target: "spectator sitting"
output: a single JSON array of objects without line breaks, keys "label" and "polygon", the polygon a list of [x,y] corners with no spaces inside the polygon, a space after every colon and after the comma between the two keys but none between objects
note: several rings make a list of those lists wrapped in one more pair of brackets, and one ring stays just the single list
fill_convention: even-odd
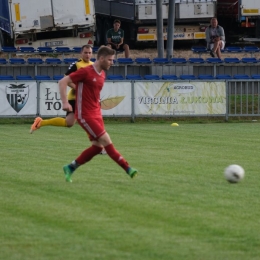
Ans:
[{"label": "spectator sitting", "polygon": [[125,52],[125,58],[129,58],[129,47],[128,45],[124,43],[124,30],[120,28],[121,24],[121,21],[119,20],[115,20],[113,24],[113,28],[112,28],[107,31],[107,46],[117,51],[117,50],[121,50]]},{"label": "spectator sitting", "polygon": [[210,49],[210,55],[215,58],[216,54],[218,58],[221,58],[221,50],[224,49],[225,45],[225,35],[223,27],[220,26],[219,27],[217,18],[213,17],[211,20],[211,25],[208,27],[207,27],[205,32],[206,34],[207,48]]}]

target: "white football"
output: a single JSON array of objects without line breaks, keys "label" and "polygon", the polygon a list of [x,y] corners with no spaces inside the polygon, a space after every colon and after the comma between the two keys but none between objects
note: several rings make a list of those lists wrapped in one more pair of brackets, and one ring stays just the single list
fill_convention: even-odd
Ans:
[{"label": "white football", "polygon": [[224,171],[224,175],[227,181],[231,183],[237,183],[244,178],[245,172],[243,168],[241,166],[233,164],[234,165],[229,165]]}]

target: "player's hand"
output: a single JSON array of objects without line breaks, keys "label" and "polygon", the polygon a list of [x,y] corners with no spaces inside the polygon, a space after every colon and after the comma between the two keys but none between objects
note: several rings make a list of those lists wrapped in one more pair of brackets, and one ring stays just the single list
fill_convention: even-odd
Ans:
[{"label": "player's hand", "polygon": [[67,111],[67,112],[72,111],[72,107],[68,102],[64,102],[63,104],[62,102],[62,110]]}]

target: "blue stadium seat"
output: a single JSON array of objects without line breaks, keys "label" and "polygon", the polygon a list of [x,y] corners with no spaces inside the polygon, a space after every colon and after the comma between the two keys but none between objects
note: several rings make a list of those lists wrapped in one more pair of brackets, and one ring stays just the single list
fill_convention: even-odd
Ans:
[{"label": "blue stadium seat", "polygon": [[171,58],[171,60],[170,61],[175,64],[182,63],[184,64],[188,62],[187,61],[185,58]]},{"label": "blue stadium seat", "polygon": [[51,80],[50,76],[46,75],[36,75],[35,78],[37,80]]},{"label": "blue stadium seat", "polygon": [[63,75],[54,75],[53,78],[53,80],[59,80],[63,78],[65,76]]},{"label": "blue stadium seat", "polygon": [[50,47],[38,47],[37,50],[39,53],[53,53],[53,49]]},{"label": "blue stadium seat", "polygon": [[97,53],[97,52],[99,48],[98,46],[93,46],[92,51],[94,52],[92,53]]},{"label": "blue stadium seat", "polygon": [[208,52],[208,49],[204,46],[192,46],[191,49],[192,51],[197,53],[198,52]]},{"label": "blue stadium seat", "polygon": [[211,63],[223,63],[223,60],[219,58],[208,58],[207,57],[206,62]]},{"label": "blue stadium seat", "polygon": [[193,53],[200,54],[198,55],[204,54],[209,52],[209,51],[206,47],[200,46],[192,46],[191,51],[192,49]]},{"label": "blue stadium seat", "polygon": [[215,78],[211,75],[205,74],[200,74],[199,76],[198,74],[198,79],[209,80],[207,79],[211,80]]},{"label": "blue stadium seat", "polygon": [[90,61],[95,62],[96,60],[96,58],[91,58]]},{"label": "blue stadium seat", "polygon": [[260,74],[253,74],[252,76],[251,74],[252,79],[260,79]]},{"label": "blue stadium seat", "polygon": [[13,65],[18,64],[24,64],[27,62],[22,58],[10,58],[9,60],[10,64],[15,64]]},{"label": "blue stadium seat", "polygon": [[195,80],[198,78],[194,75],[188,75],[190,74],[187,75],[183,74],[185,75],[180,75],[180,79],[183,80]]},{"label": "blue stadium seat", "polygon": [[63,62],[66,64],[70,64],[78,61],[78,58],[64,58]]},{"label": "blue stadium seat", "polygon": [[68,47],[56,47],[54,50],[55,52],[60,53],[70,53],[74,51],[72,50]]},{"label": "blue stadium seat", "polygon": [[166,58],[154,58],[153,61],[154,64],[168,64],[169,62],[170,61]]},{"label": "blue stadium seat", "polygon": [[232,77],[230,75],[226,74],[218,74],[217,76],[216,74],[216,79],[232,79]]},{"label": "blue stadium seat", "polygon": [[27,61],[28,64],[43,64],[44,61],[40,58],[28,58]]},{"label": "blue stadium seat", "polygon": [[252,53],[259,52],[260,50],[257,46],[244,46],[243,51],[246,52]]},{"label": "blue stadium seat", "polygon": [[8,63],[6,59],[4,58],[0,58],[0,64],[7,64]]},{"label": "blue stadium seat", "polygon": [[137,64],[151,64],[152,62],[150,58],[136,58],[135,61]]},{"label": "blue stadium seat", "polygon": [[3,52],[13,53],[17,52],[17,49],[15,47],[3,46],[1,50]]},{"label": "blue stadium seat", "polygon": [[205,63],[205,60],[202,58],[190,58],[187,60],[191,63],[199,63],[200,64]]},{"label": "blue stadium seat", "polygon": [[250,79],[250,77],[248,75],[244,74],[237,74],[233,75],[233,78],[236,79]]},{"label": "blue stadium seat", "polygon": [[25,53],[34,53],[36,51],[34,47],[21,47],[17,50],[20,52]]},{"label": "blue stadium seat", "polygon": [[163,76],[162,74],[162,79],[165,80],[176,80],[179,78],[177,76],[173,74],[169,74],[169,75],[164,74]]},{"label": "blue stadium seat", "polygon": [[16,78],[18,80],[33,80],[33,78],[29,75],[17,75]]},{"label": "blue stadium seat", "polygon": [[240,63],[240,60],[237,58],[224,58],[224,62],[227,63]]},{"label": "blue stadium seat", "polygon": [[124,80],[124,77],[121,75],[107,75],[107,80]]},{"label": "blue stadium seat", "polygon": [[81,48],[83,47],[74,47],[73,46],[72,51],[76,53],[80,53],[81,52]]},{"label": "blue stadium seat", "polygon": [[144,79],[147,80],[160,80],[160,79],[159,75],[154,75],[150,74],[152,75],[144,75]]},{"label": "blue stadium seat", "polygon": [[10,75],[0,75],[0,80],[14,80],[14,77]]},{"label": "blue stadium seat", "polygon": [[141,75],[134,74],[132,75],[126,75],[126,79],[131,80],[142,80],[143,79]]},{"label": "blue stadium seat", "polygon": [[132,58],[118,58],[117,61],[119,64],[133,64],[134,62]]},{"label": "blue stadium seat", "polygon": [[240,60],[244,63],[258,63],[259,62],[256,58],[250,57],[252,58],[243,58]]},{"label": "blue stadium seat", "polygon": [[61,59],[57,58],[46,58],[45,63],[48,64],[61,64],[62,63]]},{"label": "blue stadium seat", "polygon": [[233,53],[241,52],[244,50],[240,47],[236,46],[230,46],[232,47],[227,47],[222,51],[225,52],[233,52],[231,53],[235,52]]}]

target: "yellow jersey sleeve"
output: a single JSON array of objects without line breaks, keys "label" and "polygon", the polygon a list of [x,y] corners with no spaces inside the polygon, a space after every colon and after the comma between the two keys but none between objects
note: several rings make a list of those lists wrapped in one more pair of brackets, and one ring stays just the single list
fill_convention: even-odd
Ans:
[{"label": "yellow jersey sleeve", "polygon": [[[91,61],[87,62],[89,63],[83,61],[81,58],[78,62],[76,62],[74,66],[76,66],[77,70],[81,68],[83,68],[92,64],[94,63]],[[76,98],[75,90],[72,88],[71,88],[68,93],[67,96],[68,100],[75,100]],[[73,72],[75,71],[71,71],[71,72],[66,75],[68,75]]]}]

